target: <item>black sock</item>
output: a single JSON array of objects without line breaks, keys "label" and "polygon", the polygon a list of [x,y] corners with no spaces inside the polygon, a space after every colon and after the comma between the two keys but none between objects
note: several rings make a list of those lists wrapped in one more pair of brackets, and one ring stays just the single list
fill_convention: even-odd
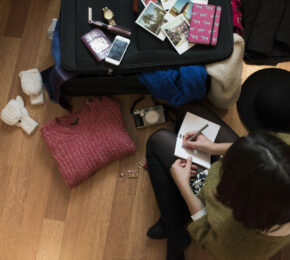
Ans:
[{"label": "black sock", "polygon": [[147,234],[148,237],[154,239],[163,239],[167,237],[167,235],[165,229],[164,223],[163,222],[161,217],[155,224],[148,229]]}]

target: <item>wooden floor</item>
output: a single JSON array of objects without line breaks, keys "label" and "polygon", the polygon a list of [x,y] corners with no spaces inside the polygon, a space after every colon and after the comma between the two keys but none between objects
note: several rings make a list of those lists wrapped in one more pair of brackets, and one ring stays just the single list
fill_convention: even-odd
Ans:
[{"label": "wooden floor", "polygon": [[[38,130],[31,136],[26,135],[21,129],[0,123],[0,260],[30,259],[69,260],[100,260],[146,260],[165,259],[166,241],[156,241],[148,239],[145,234],[147,230],[159,217],[159,213],[147,173],[143,171],[138,179],[117,180],[121,171],[136,168],[136,161],[145,161],[145,143],[150,134],[160,127],[172,127],[170,123],[137,131],[129,114],[129,109],[136,96],[117,96],[121,104],[126,126],[138,149],[136,154],[115,162],[100,170],[85,182],[71,190],[65,186],[55,163]],[[25,104],[31,116],[41,125],[57,116],[65,115],[67,112],[51,102],[46,93],[46,104],[41,106],[30,106],[29,98],[22,93],[18,75],[20,71],[36,67],[41,71],[53,64],[50,49],[50,41],[46,35],[51,19],[58,16],[60,0],[0,0],[0,84],[1,88],[0,105],[1,110],[9,100],[17,95],[24,97]],[[214,110],[241,135],[246,133],[238,118],[235,106],[226,111]],[[193,242],[191,246],[186,252],[187,259],[208,260],[213,259]],[[262,67],[244,65],[243,79]],[[279,260],[290,259],[290,248],[281,252],[272,259]],[[72,99],[75,109],[80,108],[86,99],[78,97]],[[276,66],[290,70],[290,62]],[[148,98],[139,107],[151,104]]]}]

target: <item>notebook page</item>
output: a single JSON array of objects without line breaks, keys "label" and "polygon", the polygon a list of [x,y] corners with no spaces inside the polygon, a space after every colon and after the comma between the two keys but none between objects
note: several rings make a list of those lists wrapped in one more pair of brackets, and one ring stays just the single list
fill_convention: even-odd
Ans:
[{"label": "notebook page", "polygon": [[210,125],[204,130],[202,132],[207,138],[214,142],[220,128],[220,126],[212,122],[188,112],[187,112],[180,129],[177,137],[174,155],[180,158],[187,159],[191,155],[193,163],[197,164],[204,167],[208,169],[210,168],[210,155],[204,152],[194,149],[194,150],[182,147],[183,138],[186,133],[190,131],[198,131],[206,124]]}]

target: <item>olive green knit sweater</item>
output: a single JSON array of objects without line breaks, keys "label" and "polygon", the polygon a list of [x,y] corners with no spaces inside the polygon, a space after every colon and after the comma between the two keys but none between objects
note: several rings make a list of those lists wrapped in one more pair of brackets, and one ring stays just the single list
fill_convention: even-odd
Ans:
[{"label": "olive green knit sweater", "polygon": [[[189,224],[188,229],[192,237],[199,243],[201,247],[205,249],[218,259],[223,260],[265,260],[272,256],[290,242],[290,235],[282,237],[280,236],[269,236],[247,228],[241,223],[236,221],[233,217],[231,209],[225,206],[215,199],[216,188],[220,180],[219,171],[222,162],[217,162],[212,165],[204,185],[200,193],[199,197],[205,205],[207,210],[207,215]],[[290,144],[290,134],[278,134],[281,139]]]}]

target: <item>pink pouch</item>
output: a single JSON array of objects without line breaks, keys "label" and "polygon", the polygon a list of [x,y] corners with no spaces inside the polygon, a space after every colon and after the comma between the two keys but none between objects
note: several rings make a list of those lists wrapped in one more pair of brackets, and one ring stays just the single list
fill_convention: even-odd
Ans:
[{"label": "pink pouch", "polygon": [[220,18],[221,14],[221,6],[211,5],[195,4],[194,2],[193,6],[191,20],[189,35],[188,40],[189,42],[194,43],[207,45],[211,45],[215,46],[217,43],[218,34]]}]

